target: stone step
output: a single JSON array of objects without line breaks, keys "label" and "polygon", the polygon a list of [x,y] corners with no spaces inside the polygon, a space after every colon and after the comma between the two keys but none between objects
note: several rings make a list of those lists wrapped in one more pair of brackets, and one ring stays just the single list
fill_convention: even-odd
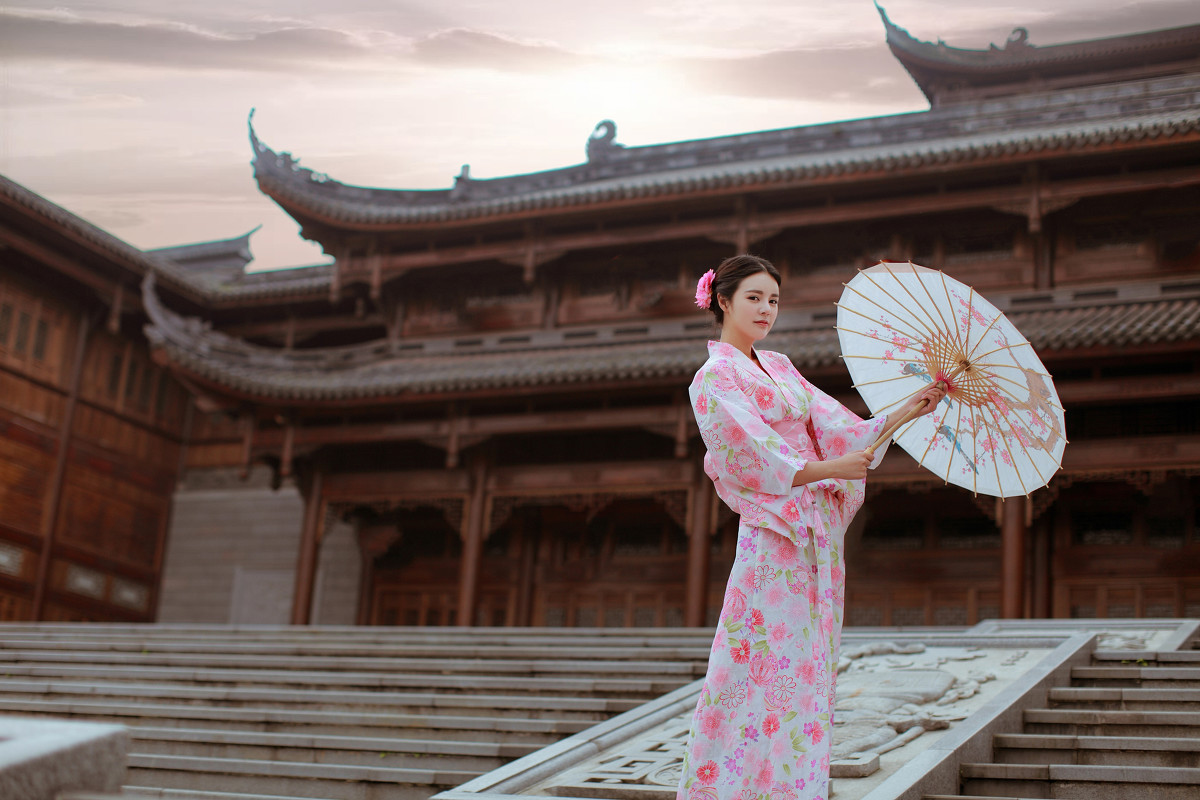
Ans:
[{"label": "stone step", "polygon": [[475,741],[527,742],[547,744],[590,727],[594,722],[585,720],[529,719],[508,717],[429,715],[351,711],[316,711],[250,708],[212,708],[196,705],[139,704],[135,707],[117,703],[77,701],[31,700],[16,701],[0,699],[0,713],[71,718],[142,727],[179,727],[289,733],[370,736],[393,731],[399,737]]},{"label": "stone step", "polygon": [[85,791],[70,791],[62,793],[55,800],[144,800],[148,798],[160,798],[164,800],[336,800],[336,798],[299,798],[290,796],[221,792],[165,789],[143,786],[126,785],[120,794],[100,793]]},{"label": "stone step", "polygon": [[633,638],[574,637],[567,634],[518,640],[484,639],[475,636],[458,638],[449,637],[373,639],[314,637],[269,638],[265,637],[136,637],[81,633],[61,636],[40,636],[0,631],[0,637],[9,649],[22,648],[56,650],[61,649],[130,650],[157,649],[202,651],[227,648],[253,652],[277,652],[291,650],[332,650],[383,652],[401,654],[472,650],[487,652],[499,650],[514,652],[521,650],[583,650],[589,652],[602,649],[621,657],[620,653],[635,652],[639,659],[675,658],[681,653],[691,658],[697,651],[711,647],[712,635],[648,642]]},{"label": "stone step", "polygon": [[673,679],[582,677],[548,677],[465,675],[441,675],[429,673],[345,672],[226,668],[215,667],[201,668],[163,666],[99,666],[28,662],[0,664],[0,676],[71,680],[150,681],[183,685],[198,685],[278,686],[283,685],[394,689],[417,688],[442,692],[483,691],[507,694],[536,694],[544,696],[607,697],[653,699],[680,687],[692,679],[690,675],[682,675]]},{"label": "stone step", "polygon": [[1036,734],[1091,736],[1114,736],[1192,738],[1200,736],[1200,712],[1079,710],[1075,709],[1029,709],[1024,712],[1024,732]]},{"label": "stone step", "polygon": [[1127,687],[1150,686],[1169,688],[1200,688],[1200,668],[1182,667],[1141,666],[1134,664],[1118,666],[1084,666],[1072,668],[1071,681],[1074,686],[1090,686]]},{"label": "stone step", "polygon": [[1169,688],[1056,687],[1048,692],[1049,705],[1058,708],[1084,708],[1118,710],[1200,711],[1200,689]]},{"label": "stone step", "polygon": [[241,638],[258,640],[279,639],[313,640],[318,639],[345,639],[375,642],[402,641],[441,641],[459,639],[517,642],[532,640],[628,641],[640,645],[657,646],[669,641],[712,638],[712,628],[673,628],[577,627],[565,628],[543,627],[489,627],[428,626],[412,627],[311,625],[231,625],[215,623],[53,623],[0,622],[0,636],[18,635],[63,638],[86,636],[101,638],[134,637],[162,639],[179,638],[196,640],[205,638],[227,641]]},{"label": "stone step", "polygon": [[211,758],[196,758],[184,756],[130,754],[127,775],[129,783],[163,788],[290,796],[301,798],[338,798],[342,800],[426,800],[433,792],[459,785],[478,776],[474,772],[442,769],[414,769]]},{"label": "stone step", "polygon": [[356,657],[422,659],[488,659],[510,660],[532,659],[632,661],[643,662],[707,659],[711,642],[701,646],[641,647],[636,646],[533,644],[492,644],[431,642],[427,644],[361,644],[333,642],[185,641],[113,640],[80,641],[75,639],[53,640],[23,640],[18,637],[0,638],[0,654],[12,650],[22,651],[32,647],[46,652],[122,652],[143,654],[179,653],[224,655],[231,654],[314,657],[333,655],[351,658]]},{"label": "stone step", "polygon": [[0,699],[85,698],[99,702],[128,704],[133,706],[149,701],[178,701],[220,708],[294,708],[299,706],[309,710],[342,711],[367,707],[380,712],[434,715],[445,713],[461,713],[465,710],[487,711],[494,715],[533,718],[575,719],[599,721],[641,705],[643,701],[579,697],[552,697],[383,691],[367,692],[263,688],[196,687],[158,684],[53,682],[0,679]]},{"label": "stone step", "polygon": [[1073,800],[1126,800],[1152,797],[1156,800],[1194,800],[1200,796],[1200,769],[1148,767],[966,763],[961,765],[962,790],[965,795],[987,795],[1012,798],[1061,798]]},{"label": "stone step", "polygon": [[1023,734],[996,734],[993,740],[994,759],[997,763],[1018,764],[1058,764],[1200,768],[1200,739],[1102,736],[1066,736]]},{"label": "stone step", "polygon": [[301,654],[288,656],[229,653],[223,654],[75,651],[12,650],[0,652],[0,664],[29,662],[97,665],[103,664],[190,667],[206,668],[236,666],[251,669],[351,672],[371,670],[413,673],[511,675],[531,677],[590,676],[613,678],[639,678],[679,676],[688,680],[704,675],[707,664],[707,651],[703,659],[687,661],[642,661],[519,659],[383,658],[340,656],[308,656]]},{"label": "stone step", "polygon": [[1092,656],[1093,663],[1098,666],[1122,666],[1126,665],[1143,666],[1186,666],[1191,665],[1200,666],[1200,650],[1191,649],[1189,650],[1155,651],[1095,651]]},{"label": "stone step", "polygon": [[[433,762],[441,769],[457,770],[482,774],[502,766],[514,757],[494,752],[501,748],[489,743],[352,737],[323,737],[231,731],[186,730],[149,734],[147,729],[136,729],[131,732],[130,755],[171,755],[208,758],[401,768],[426,768]],[[525,745],[520,754],[534,753],[541,745]],[[481,754],[488,749],[493,750],[492,754]]]}]

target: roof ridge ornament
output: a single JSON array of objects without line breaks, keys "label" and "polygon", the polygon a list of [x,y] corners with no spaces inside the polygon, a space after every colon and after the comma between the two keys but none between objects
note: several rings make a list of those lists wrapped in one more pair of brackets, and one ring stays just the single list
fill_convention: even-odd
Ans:
[{"label": "roof ridge ornament", "polygon": [[606,119],[598,123],[587,141],[586,149],[588,162],[606,161],[626,147],[626,146],[615,142],[617,128],[615,122]]},{"label": "roof ridge ornament", "polygon": [[1029,33],[1027,28],[1023,27],[1015,27],[1011,33],[1005,43],[1004,50],[1011,51],[1029,49],[1035,47],[1029,41]]}]

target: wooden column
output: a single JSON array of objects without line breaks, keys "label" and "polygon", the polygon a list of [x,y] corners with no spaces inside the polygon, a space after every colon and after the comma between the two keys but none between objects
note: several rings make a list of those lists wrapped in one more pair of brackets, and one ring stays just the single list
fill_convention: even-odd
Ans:
[{"label": "wooden column", "polygon": [[68,398],[60,428],[54,470],[42,517],[42,544],[37,567],[31,618],[36,621],[43,620],[57,526],[60,515],[65,474],[87,345],[94,319],[85,311],[80,315],[74,360],[71,373]]},{"label": "wooden column", "polygon": [[713,484],[700,469],[699,476],[693,487],[692,495],[691,524],[689,530],[686,588],[685,625],[689,627],[700,627],[704,625],[708,592],[708,581],[711,541]]},{"label": "wooden column", "polygon": [[471,489],[462,529],[463,546],[458,599],[457,623],[460,627],[473,625],[478,589],[478,580],[483,543],[485,536],[485,487],[487,475],[486,461],[481,457],[476,457],[471,468]]},{"label": "wooden column", "polygon": [[1027,534],[1026,513],[1026,498],[1022,496],[1004,499],[1001,505],[1002,566],[1001,585],[1001,617],[1006,618],[1022,618],[1024,614],[1024,566]]},{"label": "wooden column", "polygon": [[317,565],[317,556],[324,522],[325,502],[322,495],[323,472],[319,466],[313,470],[309,491],[306,498],[302,534],[296,572],[291,621],[295,625],[306,625],[310,623],[312,597]]}]

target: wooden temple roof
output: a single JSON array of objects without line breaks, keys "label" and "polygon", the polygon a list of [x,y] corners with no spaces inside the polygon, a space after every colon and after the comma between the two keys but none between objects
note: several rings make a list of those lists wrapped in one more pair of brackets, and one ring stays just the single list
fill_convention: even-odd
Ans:
[{"label": "wooden temple roof", "polygon": [[1147,80],[1133,87],[1101,86],[1067,92],[1034,94],[902,114],[642,147],[618,147],[579,166],[489,180],[461,179],[453,189],[413,191],[351,186],[302,166],[288,153],[277,153],[259,139],[251,126],[255,176],[260,189],[300,222],[306,235],[328,245],[326,230],[374,232],[459,226],[481,221],[561,214],[602,206],[658,204],[675,197],[742,193],[893,177],[1006,162],[1103,151],[1122,144],[1196,136],[1200,128],[1200,110],[1194,102],[1200,79],[1200,73]]},{"label": "wooden temple roof", "polygon": [[[239,396],[290,402],[368,404],[411,395],[461,395],[476,392],[621,381],[676,382],[688,379],[706,358],[707,326],[692,320],[662,321],[635,337],[622,337],[619,326],[597,328],[585,339],[579,330],[542,331],[522,344],[477,337],[392,343],[384,341],[347,347],[288,351],[255,345],[213,330],[200,320],[184,318],[161,305],[150,280],[144,287],[144,304],[152,321],[146,330],[152,344],[186,372]],[[1200,340],[1200,287],[1188,282],[1115,285],[1106,301],[1096,301],[1097,287],[1001,295],[991,298],[1041,352]],[[809,310],[783,314],[768,347],[786,353],[801,370],[832,366],[841,353],[836,333],[820,313]]]},{"label": "wooden temple roof", "polygon": [[885,26],[889,48],[935,107],[958,96],[971,96],[971,90],[1007,86],[1011,92],[1027,91],[1030,85],[1085,85],[1103,82],[1106,73],[1139,70],[1143,73],[1171,74],[1180,65],[1189,65],[1194,69],[1200,56],[1200,24],[1091,40],[1043,46],[1032,45],[1026,28],[1016,28],[1002,48],[993,44],[984,50],[955,48],[940,40],[935,43],[919,40],[890,20],[884,10],[876,5]]}]

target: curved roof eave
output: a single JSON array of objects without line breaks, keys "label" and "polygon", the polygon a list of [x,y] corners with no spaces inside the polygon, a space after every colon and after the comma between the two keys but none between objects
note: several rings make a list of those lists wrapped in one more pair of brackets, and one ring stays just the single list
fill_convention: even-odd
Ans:
[{"label": "curved roof eave", "polygon": [[[145,282],[143,302],[152,321],[146,332],[153,345],[188,374],[244,398],[291,404],[376,404],[390,398],[592,385],[601,382],[686,380],[704,360],[703,335],[647,342],[561,346],[544,349],[450,355],[397,355],[385,341],[340,348],[286,352],[243,342],[164,308],[155,293],[152,280]],[[1008,316],[1039,350],[1061,353],[1101,346],[1134,347],[1200,339],[1200,298],[1192,297],[1013,311]],[[790,356],[800,369],[824,368],[836,362],[840,350],[835,330],[820,328],[777,332],[771,345]]]},{"label": "curved roof eave", "polygon": [[[377,194],[386,190],[361,189],[372,194],[354,195],[362,187],[348,187],[342,198],[322,188],[329,180],[314,180],[312,171],[302,170],[291,159],[260,170],[256,159],[256,175],[261,189],[291,214],[349,230],[377,231],[436,226],[454,226],[540,212],[562,212],[600,205],[658,202],[667,197],[703,193],[731,193],[832,180],[857,180],[929,169],[944,170],[947,164],[975,165],[1015,155],[1031,158],[1047,151],[1062,152],[1191,133],[1200,127],[1200,109],[1187,108],[1173,111],[1156,111],[1114,119],[1075,121],[1033,128],[999,130],[930,139],[861,146],[746,161],[707,165],[593,181],[562,188],[534,191],[489,200],[410,205],[399,195]],[[260,154],[275,153],[262,144]]]}]

